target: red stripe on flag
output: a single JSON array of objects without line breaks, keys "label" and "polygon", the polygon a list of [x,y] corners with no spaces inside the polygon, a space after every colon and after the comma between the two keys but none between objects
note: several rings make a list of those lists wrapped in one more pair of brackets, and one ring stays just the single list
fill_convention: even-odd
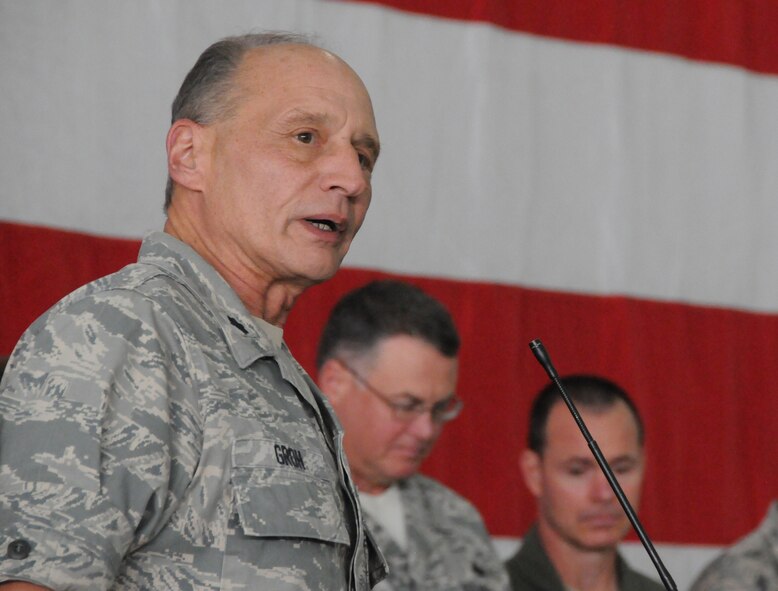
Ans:
[{"label": "red stripe on flag", "polygon": [[520,2],[508,0],[351,0],[357,2],[379,4],[410,12],[458,20],[487,22],[506,29],[568,40],[607,44],[676,55],[697,60],[729,64],[764,73],[778,73],[778,4],[772,0],[688,0],[681,2],[670,0],[654,0],[647,2],[544,0],[528,0]]},{"label": "red stripe on flag", "polygon": [[[526,420],[532,396],[547,379],[528,349],[530,339],[542,338],[560,373],[589,372],[602,374],[620,383],[632,393],[645,419],[649,459],[640,518],[655,542],[727,544],[756,526],[778,489],[778,471],[773,467],[778,445],[773,429],[778,406],[773,384],[778,383],[778,367],[772,356],[778,348],[778,316],[625,298],[576,295],[509,286],[412,277],[404,277],[443,301],[452,311],[463,339],[459,392],[467,404],[462,416],[448,426],[423,470],[470,498],[479,508],[494,535],[521,536],[534,518],[534,503],[520,480],[517,462],[526,437]],[[139,241],[110,239],[0,222],[0,264],[3,271],[0,298],[5,320],[0,325],[0,354],[8,353],[23,329],[56,300],[86,281],[114,271],[136,258]],[[390,276],[374,271],[343,269],[330,281],[309,290],[298,300],[285,329],[286,340],[300,362],[313,374],[317,340],[330,309],[343,293],[373,278]]]},{"label": "red stripe on flag", "polygon": [[92,280],[117,270],[128,263],[136,260],[140,241],[102,238],[81,233],[69,232],[35,226],[0,222],[0,267],[2,274],[0,285],[0,307],[4,312],[4,318],[0,325],[0,355],[7,355],[23,332],[32,321],[67,293]]},{"label": "red stripe on flag", "polygon": [[[778,441],[773,434],[778,398],[771,386],[778,381],[778,365],[773,363],[771,351],[778,350],[778,316],[615,297],[600,297],[559,293],[500,285],[404,277],[445,302],[455,318],[463,340],[459,392],[465,402],[464,414],[448,427],[423,469],[471,499],[481,510],[492,535],[521,536],[535,517],[535,504],[520,479],[517,459],[526,439],[528,414],[532,396],[548,380],[527,346],[534,337],[543,340],[560,374],[583,372],[605,375],[623,385],[634,396],[646,423],[648,462],[640,519],[654,540],[677,543],[727,544],[757,525],[778,488],[778,474],[773,465],[778,453]],[[343,292],[385,273],[344,269],[331,281],[305,292],[295,307],[285,330],[287,342],[306,369],[314,371],[316,339],[332,306]]]}]

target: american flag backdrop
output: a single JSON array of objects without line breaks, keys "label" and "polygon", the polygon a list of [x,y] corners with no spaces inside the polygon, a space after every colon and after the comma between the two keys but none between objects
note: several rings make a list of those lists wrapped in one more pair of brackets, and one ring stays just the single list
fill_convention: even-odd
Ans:
[{"label": "american flag backdrop", "polygon": [[543,339],[560,373],[592,372],[614,379],[633,393],[646,421],[648,464],[640,517],[682,589],[710,553],[754,528],[778,493],[778,85],[778,4],[772,0],[597,1],[591,0],[391,0],[377,1],[255,0],[0,0],[0,354],[8,355],[27,324],[71,289],[134,260],[142,235],[163,225],[162,202],[166,175],[164,142],[172,97],[199,53],[218,37],[266,28],[307,32],[348,61],[363,78],[373,98],[382,145],[368,218],[336,278],[302,295],[285,330],[287,343],[312,374],[316,341],[329,310],[341,294],[373,277],[405,277],[439,298],[451,309],[463,338],[459,392],[466,405],[462,416],[449,426],[423,469],[475,502],[496,539],[519,539],[534,518],[534,504],[517,471],[531,397],[547,379],[526,345],[533,338]]}]

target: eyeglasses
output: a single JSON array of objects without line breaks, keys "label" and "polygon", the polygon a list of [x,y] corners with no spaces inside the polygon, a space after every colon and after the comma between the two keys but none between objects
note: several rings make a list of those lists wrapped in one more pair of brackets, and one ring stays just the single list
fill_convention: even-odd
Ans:
[{"label": "eyeglasses", "polygon": [[342,360],[337,360],[360,384],[390,408],[398,421],[409,423],[429,411],[432,421],[440,424],[448,422],[457,417],[463,408],[463,401],[455,395],[429,405],[409,393],[403,393],[392,395],[386,394],[378,390],[356,371]]}]

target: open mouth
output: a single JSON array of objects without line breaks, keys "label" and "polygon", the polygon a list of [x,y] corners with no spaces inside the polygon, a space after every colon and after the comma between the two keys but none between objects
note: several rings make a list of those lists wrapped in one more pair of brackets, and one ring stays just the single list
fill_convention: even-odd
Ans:
[{"label": "open mouth", "polygon": [[336,232],[340,231],[340,227],[334,222],[330,220],[324,219],[307,219],[305,220],[315,227],[323,231],[330,232]]}]

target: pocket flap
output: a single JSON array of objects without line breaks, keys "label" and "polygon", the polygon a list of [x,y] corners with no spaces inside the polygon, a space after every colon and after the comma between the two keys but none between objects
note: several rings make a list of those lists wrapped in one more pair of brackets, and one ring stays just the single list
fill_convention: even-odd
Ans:
[{"label": "pocket flap", "polygon": [[324,459],[318,450],[298,449],[293,446],[266,439],[239,439],[233,443],[233,457],[232,480],[240,523],[245,535],[260,537],[281,537],[304,538],[344,544],[350,544],[350,537],[344,519],[344,510],[342,498],[337,489],[338,484],[333,474],[329,474]]}]

